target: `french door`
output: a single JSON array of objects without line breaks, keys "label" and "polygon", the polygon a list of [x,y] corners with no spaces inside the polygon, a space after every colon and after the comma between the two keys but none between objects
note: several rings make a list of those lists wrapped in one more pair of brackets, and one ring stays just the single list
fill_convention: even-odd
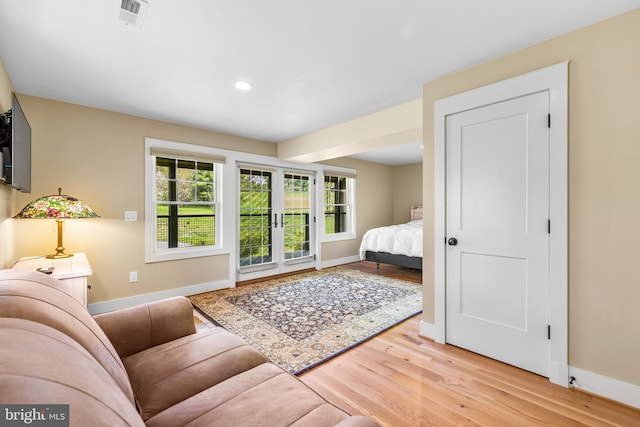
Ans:
[{"label": "french door", "polygon": [[314,172],[255,165],[242,164],[238,168],[239,191],[238,208],[239,215],[238,246],[238,280],[240,281],[309,268],[315,266],[314,251],[315,246],[314,181]]}]

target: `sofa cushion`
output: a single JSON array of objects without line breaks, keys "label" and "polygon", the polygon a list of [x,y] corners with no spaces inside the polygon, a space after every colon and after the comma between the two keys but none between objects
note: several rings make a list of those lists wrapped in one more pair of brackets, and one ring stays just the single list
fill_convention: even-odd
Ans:
[{"label": "sofa cushion", "polygon": [[51,327],[28,320],[12,318],[0,318],[0,401],[4,404],[69,404],[70,426],[144,426],[136,408],[118,386],[112,376],[108,374],[90,353],[68,336]]},{"label": "sofa cushion", "polygon": [[0,270],[0,317],[25,319],[34,321],[51,327],[69,336],[91,354],[113,378],[119,387],[134,404],[133,392],[125,369],[115,349],[105,334],[88,312],[85,306],[73,297],[67,288],[65,283],[47,275],[38,272],[19,270]]},{"label": "sofa cushion", "polygon": [[[240,426],[334,426],[350,418],[350,415],[329,403],[292,375],[271,363],[266,363],[235,376],[163,411],[145,422],[148,427],[165,427],[178,425],[191,427]],[[375,421],[362,417],[357,417],[351,425],[378,426]]]},{"label": "sofa cushion", "polygon": [[123,359],[137,400],[142,418],[146,420],[159,412],[233,376],[266,362],[265,356],[247,344],[237,336],[219,327],[184,337],[140,352]]},{"label": "sofa cushion", "polygon": [[172,297],[110,312],[95,315],[94,318],[100,327],[105,333],[122,359],[126,357],[158,345],[166,343],[184,336],[196,333],[192,304],[186,297]]}]

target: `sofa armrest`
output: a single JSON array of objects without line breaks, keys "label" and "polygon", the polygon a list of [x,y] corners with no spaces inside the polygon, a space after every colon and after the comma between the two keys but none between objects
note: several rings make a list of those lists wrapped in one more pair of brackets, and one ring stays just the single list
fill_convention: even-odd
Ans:
[{"label": "sofa armrest", "polygon": [[110,340],[121,358],[126,357],[152,347],[195,333],[195,328],[192,303],[185,297],[174,297],[94,316],[95,320]]}]

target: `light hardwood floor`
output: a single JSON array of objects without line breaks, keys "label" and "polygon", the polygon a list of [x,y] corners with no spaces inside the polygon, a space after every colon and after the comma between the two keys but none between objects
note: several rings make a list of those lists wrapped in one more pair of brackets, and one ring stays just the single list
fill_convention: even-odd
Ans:
[{"label": "light hardwood floor", "polygon": [[461,425],[502,426],[640,426],[640,411],[578,390],[564,388],[550,383],[547,379],[449,345],[442,345],[418,336],[419,315],[302,375],[300,379],[331,402],[349,412],[370,415],[386,426],[457,426]]},{"label": "light hardwood floor", "polygon": [[[300,376],[303,381],[330,401],[351,413],[365,414],[373,417],[386,426],[579,426],[640,426],[640,411],[630,407],[571,388],[566,388],[552,384],[545,378],[450,345],[442,345],[418,335],[420,314]],[[415,270],[383,265],[377,271],[374,263],[356,263],[345,266],[368,272],[418,282],[421,275]]]},{"label": "light hardwood floor", "polygon": [[[411,427],[416,426],[614,426],[640,426],[640,410],[636,409],[572,388],[565,388],[552,384],[545,378],[450,345],[441,345],[418,335],[420,314],[317,367],[301,375],[300,379],[331,402],[353,414],[363,414],[371,416],[385,426]],[[363,262],[346,265],[345,267],[421,283],[420,271],[383,265],[377,270],[374,263]]]}]

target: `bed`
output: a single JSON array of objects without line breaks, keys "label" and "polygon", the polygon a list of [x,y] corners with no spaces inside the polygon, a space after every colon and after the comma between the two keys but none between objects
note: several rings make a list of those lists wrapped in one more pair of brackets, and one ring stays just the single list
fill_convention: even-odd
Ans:
[{"label": "bed", "polygon": [[363,237],[360,247],[360,258],[363,260],[376,262],[378,269],[381,263],[422,270],[423,234],[422,220],[423,216],[423,206],[411,207],[411,219],[408,223],[376,228],[367,231]]}]

